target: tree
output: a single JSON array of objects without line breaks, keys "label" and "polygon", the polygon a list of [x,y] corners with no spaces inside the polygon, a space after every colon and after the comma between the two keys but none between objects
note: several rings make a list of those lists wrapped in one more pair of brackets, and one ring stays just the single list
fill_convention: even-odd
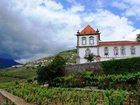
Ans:
[{"label": "tree", "polygon": [[93,61],[96,59],[96,56],[92,53],[89,54],[84,57],[84,58],[91,63]]},{"label": "tree", "polygon": [[55,57],[51,63],[45,66],[39,66],[37,70],[37,79],[39,83],[44,84],[46,82],[50,84],[48,85],[51,85],[54,79],[58,77],[64,76],[64,71],[66,62],[65,59],[64,59],[60,56],[59,55],[55,56]]},{"label": "tree", "polygon": [[140,34],[137,34],[137,36],[136,40],[140,42]]},{"label": "tree", "polygon": [[51,64],[52,70],[55,75],[55,77],[60,77],[64,75],[64,71],[66,63],[66,59],[65,59],[62,57],[58,55],[56,56],[55,57]]}]

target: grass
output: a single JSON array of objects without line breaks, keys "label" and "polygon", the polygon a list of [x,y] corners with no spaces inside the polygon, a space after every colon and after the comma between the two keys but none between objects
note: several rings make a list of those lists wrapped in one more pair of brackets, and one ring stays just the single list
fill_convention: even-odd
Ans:
[{"label": "grass", "polygon": [[67,63],[76,63],[76,49],[72,50],[69,50],[58,53],[58,55],[62,56],[62,57],[67,59]]},{"label": "grass", "polygon": [[1,76],[0,79],[0,83],[2,83],[14,81],[21,80],[19,78],[15,78],[11,77]]},{"label": "grass", "polygon": [[32,78],[36,77],[36,69],[32,68],[22,67],[18,68],[10,68],[0,69],[0,83],[13,81],[18,80]]},{"label": "grass", "polygon": [[21,78],[25,78],[26,79],[27,78],[36,76],[36,69],[23,67],[19,67],[21,68],[9,68],[1,70],[0,71],[0,75],[3,75],[11,77],[16,77],[16,76],[20,78],[21,76]]}]

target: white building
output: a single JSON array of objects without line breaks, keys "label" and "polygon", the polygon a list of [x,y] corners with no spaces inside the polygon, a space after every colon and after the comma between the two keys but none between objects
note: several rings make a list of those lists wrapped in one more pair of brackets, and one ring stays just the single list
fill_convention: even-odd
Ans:
[{"label": "white building", "polygon": [[78,30],[77,35],[77,55],[78,55],[77,59],[77,63],[85,63],[88,61],[85,58],[85,56],[90,55],[88,54],[93,53],[95,56],[96,54],[96,61],[101,61],[113,59],[118,59],[134,57],[140,56],[140,42],[136,41],[100,41],[100,34],[98,30],[98,28],[96,32],[91,26],[87,25],[80,33]]}]

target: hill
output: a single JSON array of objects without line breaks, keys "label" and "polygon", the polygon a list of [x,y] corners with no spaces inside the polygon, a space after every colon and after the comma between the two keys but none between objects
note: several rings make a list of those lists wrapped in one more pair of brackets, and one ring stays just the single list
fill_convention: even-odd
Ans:
[{"label": "hill", "polygon": [[20,63],[18,63],[12,59],[8,59],[0,58],[0,68],[9,67],[10,67],[14,65],[20,65]]},{"label": "hill", "polygon": [[[36,67],[39,65],[46,65],[53,60],[54,56],[48,56],[50,57],[46,57],[32,62],[30,62],[26,64],[22,66],[24,67],[18,67],[2,68],[0,70],[0,83],[14,81],[24,79],[22,80],[26,79],[35,78],[36,76]],[[75,63],[76,61],[76,50],[74,49],[75,50],[71,50],[63,51],[57,54],[67,59],[67,63],[69,64],[71,63]]]},{"label": "hill", "polygon": [[[57,55],[61,56],[65,59],[67,60],[67,64],[72,64],[76,63],[76,49],[72,49],[74,50],[69,50],[63,51],[58,53]],[[34,62],[30,62],[24,65],[27,67],[34,66],[42,65],[46,65],[52,61],[54,57],[55,56],[49,56],[38,60],[32,61]]]},{"label": "hill", "polygon": [[[76,105],[87,102],[87,104],[85,105],[94,104],[95,100],[101,104],[101,101],[104,105],[104,103],[108,105],[119,105],[124,103],[128,104],[139,105],[140,83],[139,76],[140,78],[140,57],[136,58],[123,59],[106,61],[100,62],[100,66],[101,65],[104,72],[100,75],[97,74],[97,75],[93,72],[89,71],[89,69],[80,74],[73,74],[69,76],[60,77],[54,81],[54,86],[59,86],[59,88],[55,87],[47,88],[42,87],[42,85],[35,84],[35,82],[32,83],[32,79],[36,77],[36,66],[39,65],[46,65],[52,61],[54,57],[55,56],[49,56],[26,64],[22,67],[18,67],[4,68],[0,70],[0,88],[6,89],[8,91],[24,99],[29,102],[31,102],[42,105],[43,104],[49,103],[48,105],[59,103],[66,104],[63,102],[68,102],[68,104],[76,104]],[[67,59],[67,64],[75,63],[76,59],[76,50],[70,50],[66,51],[63,51],[57,54],[59,55],[66,59]],[[14,81],[19,81],[17,82],[12,82]],[[24,82],[27,81],[29,82]],[[77,88],[72,88],[75,87]],[[79,94],[80,91],[80,96]],[[79,98],[74,98],[77,97]],[[85,99],[86,96],[86,101]]]}]

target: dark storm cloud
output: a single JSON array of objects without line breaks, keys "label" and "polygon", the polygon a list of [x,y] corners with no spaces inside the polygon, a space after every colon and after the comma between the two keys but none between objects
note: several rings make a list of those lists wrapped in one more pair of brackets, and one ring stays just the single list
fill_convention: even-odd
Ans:
[{"label": "dark storm cloud", "polygon": [[12,2],[7,1],[7,3],[5,0],[1,0],[0,7],[0,57],[18,59],[27,58],[31,58],[37,55],[38,54],[52,54],[60,50],[65,49],[66,49],[66,45],[65,47],[61,47],[64,45],[62,43],[58,43],[60,42],[53,39],[55,39],[54,37],[56,33],[53,31],[57,28],[53,26],[55,24],[49,23],[44,25],[43,23],[36,19],[33,19],[29,16],[23,16],[25,15],[21,14],[22,10],[17,10],[14,8],[13,10],[13,7]]},{"label": "dark storm cloud", "polygon": [[5,2],[2,4],[1,2],[0,9],[0,57],[12,58],[16,59],[24,57],[29,57],[31,53],[32,54],[35,54],[41,51],[43,52],[45,48],[45,43],[43,43],[37,34],[35,30],[30,27],[28,21],[17,12],[10,10],[10,8],[6,7],[6,4],[4,4]]}]

